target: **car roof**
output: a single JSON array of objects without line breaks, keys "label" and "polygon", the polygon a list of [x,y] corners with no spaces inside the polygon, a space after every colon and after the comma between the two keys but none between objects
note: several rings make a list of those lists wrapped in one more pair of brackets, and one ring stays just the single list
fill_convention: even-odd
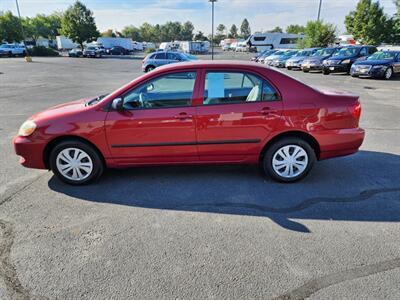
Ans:
[{"label": "car roof", "polygon": [[184,69],[197,68],[219,67],[224,68],[224,67],[229,68],[236,67],[246,69],[252,68],[253,69],[264,69],[269,67],[252,62],[243,61],[227,60],[220,61],[204,60],[198,60],[196,61],[180,62],[178,63],[165,65],[156,69],[165,71],[168,70],[172,70],[180,68]]}]

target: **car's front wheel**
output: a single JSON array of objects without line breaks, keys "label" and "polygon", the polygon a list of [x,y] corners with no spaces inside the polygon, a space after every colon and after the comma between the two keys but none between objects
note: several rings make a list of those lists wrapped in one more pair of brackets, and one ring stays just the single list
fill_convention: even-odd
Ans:
[{"label": "car's front wheel", "polygon": [[392,77],[393,73],[393,71],[391,67],[387,68],[387,69],[384,74],[384,78],[387,80],[388,80]]},{"label": "car's front wheel", "polygon": [[149,72],[154,70],[156,68],[153,66],[147,66],[145,70],[147,71],[145,72]]},{"label": "car's front wheel", "polygon": [[278,140],[270,146],[267,149],[263,158],[263,168],[266,173],[276,181],[289,183],[303,179],[310,171],[315,161],[315,152],[308,142],[302,139],[293,137]]},{"label": "car's front wheel", "polygon": [[50,167],[54,174],[61,180],[72,185],[82,185],[98,179],[103,172],[104,168],[102,160],[98,152],[89,145],[80,141],[75,141],[71,140],[62,142],[55,146],[50,155]]}]

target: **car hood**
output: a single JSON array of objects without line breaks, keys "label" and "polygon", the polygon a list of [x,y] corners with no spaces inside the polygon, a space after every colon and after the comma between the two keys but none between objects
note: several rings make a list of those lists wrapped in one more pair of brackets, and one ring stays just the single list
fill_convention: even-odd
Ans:
[{"label": "car hood", "polygon": [[366,65],[388,65],[392,63],[394,61],[392,60],[361,60],[363,61],[359,61],[355,62],[355,65],[361,65],[359,64]]},{"label": "car hood", "polygon": [[330,60],[340,60],[351,59],[356,58],[356,56],[333,56],[328,59]]},{"label": "car hood", "polygon": [[61,104],[58,105],[47,109],[32,116],[30,119],[37,121],[51,119],[67,114],[76,113],[74,112],[79,112],[86,108],[85,103],[94,98],[86,98],[78,100]]},{"label": "car hood", "polygon": [[287,60],[290,61],[297,61],[304,60],[310,57],[308,56],[295,56],[297,57],[292,57],[289,59]]},{"label": "car hood", "polygon": [[327,59],[331,57],[331,55],[326,55],[328,56],[310,56],[304,59],[311,61],[321,61]]}]

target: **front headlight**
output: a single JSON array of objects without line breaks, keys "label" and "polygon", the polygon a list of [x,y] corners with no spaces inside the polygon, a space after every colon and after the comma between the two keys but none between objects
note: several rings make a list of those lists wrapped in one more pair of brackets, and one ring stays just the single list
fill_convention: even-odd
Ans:
[{"label": "front headlight", "polygon": [[346,59],[342,61],[341,64],[349,64],[351,62],[350,59]]},{"label": "front headlight", "polygon": [[25,137],[31,135],[35,130],[37,126],[35,122],[31,120],[26,120],[21,126],[18,132],[19,137],[20,136],[24,136]]}]

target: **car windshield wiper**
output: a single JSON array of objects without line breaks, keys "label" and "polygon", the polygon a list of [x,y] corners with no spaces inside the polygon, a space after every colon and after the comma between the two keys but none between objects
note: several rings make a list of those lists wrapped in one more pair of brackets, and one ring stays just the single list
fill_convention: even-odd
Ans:
[{"label": "car windshield wiper", "polygon": [[102,100],[102,99],[108,95],[109,94],[106,94],[99,96],[91,100],[87,101],[85,105],[88,106],[90,106],[97,103]]}]

